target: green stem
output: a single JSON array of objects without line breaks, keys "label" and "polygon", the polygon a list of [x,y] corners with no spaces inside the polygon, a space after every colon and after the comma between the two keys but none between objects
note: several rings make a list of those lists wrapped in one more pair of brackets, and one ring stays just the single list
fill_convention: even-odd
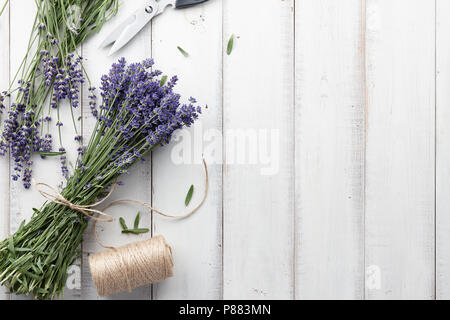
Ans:
[{"label": "green stem", "polygon": [[6,0],[5,3],[0,11],[0,17],[2,15],[7,6],[9,2],[9,0]]}]

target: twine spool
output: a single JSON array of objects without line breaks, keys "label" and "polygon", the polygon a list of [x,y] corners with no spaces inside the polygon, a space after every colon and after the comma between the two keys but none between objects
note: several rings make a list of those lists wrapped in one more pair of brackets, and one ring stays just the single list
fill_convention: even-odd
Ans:
[{"label": "twine spool", "polygon": [[130,244],[116,249],[112,249],[96,254],[90,256],[89,261],[91,273],[93,280],[99,295],[103,297],[113,294],[126,291],[131,291],[136,288],[158,282],[164,280],[173,276],[173,261],[171,248],[167,243],[163,236],[157,236],[151,239]]}]

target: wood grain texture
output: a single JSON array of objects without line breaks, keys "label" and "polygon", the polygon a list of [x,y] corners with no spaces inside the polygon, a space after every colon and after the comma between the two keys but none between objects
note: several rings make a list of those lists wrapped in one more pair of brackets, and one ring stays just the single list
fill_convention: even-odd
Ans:
[{"label": "wood grain texture", "polygon": [[[262,6],[259,0],[243,1],[224,1],[224,43],[225,47],[232,33],[236,35],[232,54],[224,56],[224,131],[225,135],[224,194],[224,299],[292,299],[294,294],[293,224],[294,218],[294,156],[293,152],[294,136],[293,124],[294,108],[294,77],[293,73],[294,51],[294,1],[267,0]],[[279,166],[274,165],[273,172],[267,172],[269,166],[263,163],[261,154],[271,154]],[[237,146],[240,139],[241,149]]]},{"label": "wood grain texture", "polygon": [[[120,23],[138,9],[145,7],[146,0],[122,1],[118,15],[104,26],[101,32],[85,43],[82,48],[83,54],[86,58],[85,64],[87,72],[95,87],[100,88],[100,77],[109,71],[112,64],[121,57],[125,57],[129,63],[138,62],[151,56],[151,25],[146,27],[124,48],[112,56],[108,57],[109,48],[99,49],[99,45],[110,32]],[[142,211],[141,218],[141,227],[151,228],[151,215],[142,208],[126,205],[110,208],[109,212],[117,219],[114,223],[98,225],[98,233],[101,241],[107,245],[118,247],[133,242],[149,238],[149,234],[138,236],[121,234],[121,228],[118,221],[120,217],[124,218],[128,225],[132,225],[138,211]],[[130,199],[151,203],[151,170],[150,155],[145,162],[137,165],[131,169],[129,175],[123,177],[124,187],[119,187],[109,200]],[[82,298],[87,300],[94,299],[100,299],[91,278],[89,267],[89,255],[105,250],[96,242],[91,225],[86,232],[83,245],[82,278]],[[83,134],[87,142],[92,133],[95,121],[90,112],[87,86],[84,91],[83,112]],[[113,300],[148,300],[152,298],[151,286],[136,289],[131,293],[122,293],[104,299]],[[97,89],[98,103],[101,103],[99,89]]]},{"label": "wood grain texture", "polygon": [[[211,136],[220,135],[222,124],[222,1],[211,1],[207,3],[184,10],[167,10],[164,15],[155,19],[153,23],[152,49],[157,68],[169,76],[178,75],[179,81],[176,90],[185,102],[191,96],[198,98],[198,102],[203,108],[203,114],[193,128],[177,133],[178,137],[170,145],[157,149],[153,153],[153,203],[155,208],[174,215],[181,215],[196,206],[202,199],[204,193],[205,181],[201,155],[210,148],[217,147],[217,152],[222,153],[220,139],[211,141]],[[164,235],[172,246],[174,255],[175,277],[154,286],[154,299],[220,299],[222,294],[222,173],[221,154],[215,155],[205,154],[209,167],[210,189],[206,203],[202,207],[194,216],[181,221],[165,219],[154,215],[154,233]],[[185,197],[192,183],[196,189],[189,208],[185,208]],[[182,56],[177,45],[189,53],[189,57]]]},{"label": "wood grain texture", "polygon": [[[0,241],[7,237],[9,234],[9,187],[10,183],[9,162],[9,156],[0,157],[0,178],[1,176],[0,185]],[[10,22],[9,17],[9,4],[0,18],[0,43],[4,44],[0,46],[0,93],[9,87],[9,26]],[[10,299],[5,288],[0,286],[0,300]],[[3,110],[3,112],[0,116],[3,120],[7,115],[7,110]],[[8,107],[8,103],[4,102],[5,106]],[[0,128],[4,127],[0,123]]]},{"label": "wood grain texture", "polygon": [[436,115],[437,122],[436,135],[436,152],[437,156],[436,161],[436,298],[440,300],[446,300],[450,299],[450,217],[449,213],[450,207],[450,165],[450,84],[450,43],[449,39],[450,31],[450,22],[448,18],[450,11],[450,1],[441,0],[437,0],[436,15],[437,24],[436,35],[436,55],[437,59],[436,64],[437,87]]},{"label": "wood grain texture", "polygon": [[366,267],[376,266],[380,271],[380,287],[366,288],[366,298],[371,299],[433,299],[435,294],[434,250],[435,178],[435,2],[424,0],[399,0],[391,1],[367,0],[367,76],[368,96],[366,186]]},{"label": "wood grain texture", "polygon": [[331,0],[302,0],[296,2],[296,144],[296,287],[296,299],[363,299],[364,293],[364,147],[365,98],[364,75],[364,21],[363,2],[358,0],[338,2]]}]

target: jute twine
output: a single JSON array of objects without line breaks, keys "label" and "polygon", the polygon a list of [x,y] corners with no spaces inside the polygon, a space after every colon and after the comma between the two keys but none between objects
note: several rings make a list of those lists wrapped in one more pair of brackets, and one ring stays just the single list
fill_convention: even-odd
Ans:
[{"label": "jute twine", "polygon": [[[108,250],[90,256],[89,261],[92,278],[99,295],[103,297],[125,291],[131,291],[139,287],[164,280],[173,276],[173,264],[172,250],[163,236],[157,236],[147,240],[133,243],[117,248],[104,245],[100,240],[96,231],[97,222],[113,222],[114,218],[104,212],[110,208],[125,203],[131,203],[144,206],[150,211],[171,219],[185,219],[197,212],[203,205],[207,197],[209,186],[209,178],[207,165],[205,160],[203,160],[205,172],[205,191],[203,199],[198,206],[186,214],[179,216],[169,215],[156,209],[144,202],[133,200],[122,200],[114,201],[101,211],[92,208],[105,202],[112,194],[116,185],[114,184],[108,195],[102,200],[92,205],[84,206],[73,204],[68,200],[55,188],[44,183],[34,183],[35,187],[41,195],[51,202],[66,206],[85,215],[94,220],[94,234],[97,242],[104,248]],[[42,190],[41,186],[47,187],[52,193],[47,192]],[[106,217],[102,219],[94,216],[96,215]]]},{"label": "jute twine", "polygon": [[91,275],[99,296],[103,297],[128,290],[129,291],[139,287],[164,280],[173,276],[173,266],[172,250],[163,236],[157,236],[151,239],[139,242],[132,243],[123,247],[111,250],[107,250],[90,256],[89,260]]}]

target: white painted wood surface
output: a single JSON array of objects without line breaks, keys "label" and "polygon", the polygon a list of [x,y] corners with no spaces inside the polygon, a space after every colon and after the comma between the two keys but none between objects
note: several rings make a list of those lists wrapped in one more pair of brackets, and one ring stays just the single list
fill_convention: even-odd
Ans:
[{"label": "white painted wood surface", "polygon": [[[209,164],[210,192],[204,207],[192,218],[182,221],[171,221],[146,212],[143,208],[125,205],[110,210],[115,217],[124,217],[130,225],[137,212],[142,211],[142,224],[152,228],[153,234],[163,234],[174,248],[175,276],[167,281],[106,299],[398,299],[450,299],[450,130],[450,21],[450,0],[264,0],[212,0],[200,6],[177,12],[171,8],[148,26],[123,50],[111,57],[97,45],[112,28],[146,1],[122,1],[119,16],[80,48],[91,80],[97,88],[101,77],[119,57],[124,56],[131,62],[152,56],[164,74],[180,76],[178,90],[185,99],[194,96],[205,109],[200,121],[169,146],[157,150],[131,172],[113,198],[129,198],[144,201],[172,214],[185,213],[184,198],[191,184],[196,187],[192,207],[201,199],[204,185],[201,157],[203,152]],[[0,91],[6,86],[24,54],[34,13],[32,0],[13,1],[0,20],[0,44],[0,65]],[[24,191],[20,183],[9,182],[9,159],[0,158],[0,238],[13,231],[44,201],[35,190]],[[99,299],[89,274],[88,256],[103,249],[93,240],[91,229],[86,232],[81,261],[73,269],[65,299]],[[57,186],[61,181],[58,158],[35,162],[35,178]],[[122,245],[138,238],[121,236],[117,223],[99,226],[100,236],[109,245]],[[89,110],[87,84],[83,93],[81,129],[87,140],[94,124]],[[72,143],[74,134],[68,124],[64,129],[65,145]],[[280,169],[267,176],[271,152]],[[226,55],[227,41],[233,33],[236,37],[233,53]],[[186,160],[180,161],[180,147],[187,144],[192,146]],[[23,299],[0,291],[0,299]],[[244,139],[242,152],[236,144],[236,137]],[[188,59],[180,54],[177,45],[189,52]],[[72,159],[76,149],[74,142],[71,148]]]},{"label": "white painted wood surface", "polygon": [[[220,134],[222,124],[222,3],[217,0],[185,10],[172,10],[154,20],[152,34],[152,54],[159,69],[169,76],[178,75],[179,79],[177,90],[184,98],[195,97],[203,108],[203,114],[200,121],[192,128],[182,133],[172,145],[157,149],[153,153],[153,203],[155,208],[174,215],[181,215],[196,206],[204,195],[205,181],[202,162],[202,154],[208,146],[215,146],[217,141],[208,141],[210,133]],[[168,220],[157,215],[153,217],[154,233],[164,235],[174,249],[175,276],[167,281],[154,285],[154,299],[218,299],[222,297],[222,166],[215,157],[205,154],[209,166],[210,190],[207,201],[198,213],[191,218],[180,221]],[[186,208],[183,201],[192,183],[195,189],[190,207]],[[187,144],[192,151],[183,155],[179,148]],[[187,58],[177,49],[178,45],[190,54]]]},{"label": "white painted wood surface", "polygon": [[364,127],[365,113],[364,58],[363,38],[364,32],[364,3],[360,1],[306,0],[296,2],[296,135],[295,151],[296,156],[296,297],[302,299],[361,299],[364,295],[364,192]]},{"label": "white painted wood surface", "polygon": [[436,88],[437,92],[436,97],[436,117],[437,121],[436,126],[436,213],[436,298],[441,300],[446,299],[450,299],[450,253],[450,197],[448,196],[450,191],[450,161],[450,92],[449,88],[450,80],[450,43],[447,39],[450,32],[450,22],[446,15],[450,13],[450,1],[441,0],[437,0],[436,9],[436,55],[437,59]]},{"label": "white painted wood surface", "polygon": [[[223,200],[224,220],[224,285],[223,290],[225,299],[290,299],[294,297],[294,224],[294,136],[293,132],[294,102],[294,1],[266,1],[252,0],[248,1],[224,1],[224,41],[225,45],[232,34],[236,34],[235,47],[231,55],[224,57],[223,69],[224,93],[224,118],[225,146],[224,169],[224,196]],[[268,166],[251,158],[257,152],[263,152],[266,146],[272,147],[278,161],[279,167],[275,174],[263,175]],[[241,149],[232,147],[240,130],[247,144]],[[252,148],[258,141],[257,148]]]},{"label": "white painted wood surface", "polygon": [[433,299],[435,295],[435,93],[435,2],[425,0],[399,0],[393,1],[367,0],[366,66],[367,80],[367,109],[366,172],[365,253],[366,267],[376,266],[381,273],[381,286],[372,288],[366,286],[366,297],[370,299]]}]

